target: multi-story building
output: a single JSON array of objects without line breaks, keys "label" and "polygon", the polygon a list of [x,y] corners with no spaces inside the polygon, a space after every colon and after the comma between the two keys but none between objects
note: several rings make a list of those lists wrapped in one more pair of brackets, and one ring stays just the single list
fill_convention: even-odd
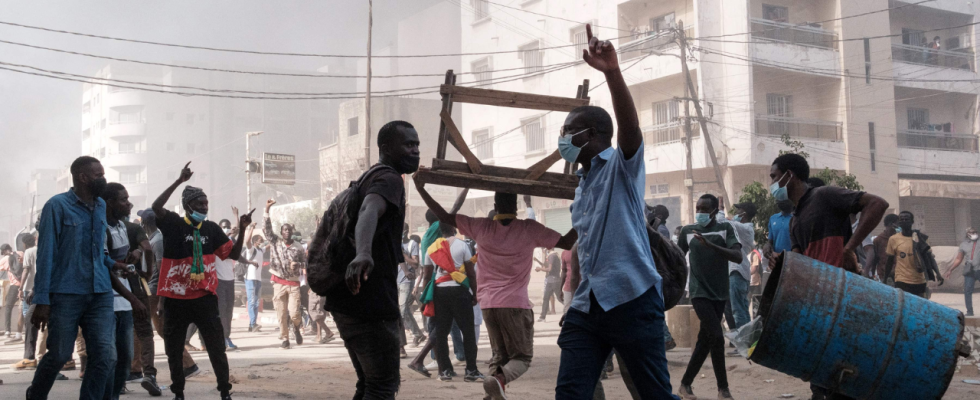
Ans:
[{"label": "multi-story building", "polygon": [[[271,197],[286,202],[317,198],[319,191],[317,144],[329,139],[330,128],[336,126],[336,108],[341,100],[271,100],[185,96],[126,89],[105,85],[85,84],[83,94],[82,153],[99,158],[106,170],[107,179],[125,184],[136,209],[147,208],[159,194],[176,179],[182,167],[189,161],[195,174],[189,184],[204,188],[209,195],[214,218],[230,217],[230,204],[244,210],[246,199],[245,158],[246,132],[263,131],[263,135],[250,137],[251,159],[260,161],[262,152],[291,154],[297,157],[297,176],[295,185],[264,185],[253,173],[252,192],[253,207]],[[354,92],[354,82],[348,79],[324,79],[203,72],[165,67],[136,66],[123,63],[111,63],[98,72],[97,77],[162,85],[273,92]],[[343,74],[348,69],[344,61],[336,61],[320,70]],[[165,89],[176,91],[192,91],[185,88]]]},{"label": "multi-story building", "polygon": [[40,169],[32,171],[27,186],[27,191],[22,200],[22,208],[25,222],[33,223],[39,216],[41,210],[46,202],[53,196],[59,193],[63,192],[58,185],[58,177],[62,171],[57,169]]},{"label": "multi-story building", "polygon": [[[977,145],[976,33],[972,25],[980,14],[980,7],[968,1],[940,0],[913,5],[914,1],[876,0],[747,0],[739,2],[712,0],[586,0],[571,7],[558,0],[525,1],[504,7],[482,0],[462,2],[462,52],[502,52],[497,54],[465,56],[462,62],[465,82],[493,80],[493,89],[572,97],[580,81],[590,78],[592,103],[613,112],[603,77],[584,64],[562,65],[580,59],[586,41],[584,21],[593,23],[596,36],[613,41],[637,108],[645,138],[648,204],[667,204],[673,226],[692,221],[694,199],[706,192],[738,198],[744,186],[756,180],[768,185],[770,164],[786,146],[784,138],[802,143],[814,170],[826,168],[855,174],[866,190],[884,197],[895,210],[915,212],[917,225],[932,236],[933,245],[955,245],[968,225],[980,226],[980,156]],[[485,163],[523,168],[531,165],[557,148],[557,133],[567,114],[463,104],[462,132]],[[701,129],[693,118],[692,180],[688,180],[684,123],[685,87],[677,35],[680,31],[689,39],[689,66],[721,173],[725,193],[720,190]],[[539,205],[545,220],[568,220],[567,200]]]}]

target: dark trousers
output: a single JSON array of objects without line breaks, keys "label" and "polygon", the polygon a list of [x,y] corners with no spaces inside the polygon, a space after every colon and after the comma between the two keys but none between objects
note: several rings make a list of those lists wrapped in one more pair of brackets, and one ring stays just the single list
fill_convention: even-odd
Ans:
[{"label": "dark trousers", "polygon": [[[434,338],[436,357],[440,372],[452,370],[453,367],[448,355],[448,338],[454,321],[457,326],[472,327],[474,323],[472,296],[468,288],[461,286],[455,287],[435,287],[434,292],[434,298],[436,313],[434,317],[435,329]],[[476,361],[477,347],[474,329],[461,330],[463,340],[464,356],[466,360],[466,371],[477,371]]]},{"label": "dark trousers", "polygon": [[911,294],[921,297],[925,297],[927,287],[927,283],[917,284],[911,284],[903,282],[899,282],[895,281],[895,287],[904,291]]},{"label": "dark trousers", "polygon": [[134,351],[133,334],[133,311],[114,311],[115,323],[114,322],[115,339],[115,345],[117,356],[117,361],[114,369],[111,375],[112,379],[107,380],[105,392],[103,399],[110,400],[118,400],[121,392],[125,385],[130,373],[130,360],[132,359]]},{"label": "dark trousers", "polygon": [[603,367],[611,351],[615,349],[628,369],[637,390],[642,398],[657,399],[678,399],[672,393],[663,338],[664,326],[663,308],[658,291],[653,287],[637,298],[609,310],[603,310],[590,292],[589,312],[585,313],[574,308],[569,309],[557,343],[562,351],[555,398],[560,400],[571,399],[592,399]]},{"label": "dark trousers", "polygon": [[231,325],[234,307],[235,295],[234,280],[219,280],[217,290],[218,306],[220,319],[224,334],[224,338],[230,338]]},{"label": "dark trousers", "polygon": [[544,319],[550,309],[550,299],[553,297],[557,298],[558,294],[561,293],[561,285],[557,282],[550,283],[545,283],[544,294],[541,312],[538,317]]},{"label": "dark trousers", "polygon": [[[157,376],[157,371],[154,364],[155,353],[154,333],[149,310],[147,317],[139,319],[132,315],[133,325],[133,335],[135,338],[133,349],[132,361],[130,370],[137,373],[141,373],[146,376]],[[142,293],[142,291],[138,291],[133,294],[151,311],[149,298]]]},{"label": "dark trousers", "polygon": [[400,384],[399,332],[400,326],[398,318],[387,320],[368,320],[333,312],[334,321],[347,349],[355,370],[357,379],[353,400],[385,400],[394,399]]},{"label": "dark trousers", "polygon": [[974,311],[973,306],[972,298],[974,291],[975,285],[977,281],[980,276],[980,271],[973,271],[972,273],[964,274],[964,287],[965,305],[967,313],[968,314],[972,315]]},{"label": "dark trousers", "polygon": [[196,299],[177,299],[167,298],[164,302],[164,338],[165,348],[172,380],[171,391],[176,394],[183,394],[185,382],[183,371],[183,355],[185,338],[189,324],[193,323],[198,327],[205,345],[218,382],[217,388],[221,392],[231,391],[232,386],[229,381],[229,366],[225,352],[224,334],[219,316],[217,296],[207,295]]},{"label": "dark trousers", "polygon": [[12,324],[12,313],[19,296],[20,286],[10,285],[7,289],[4,297],[3,316],[5,331],[8,332],[14,332],[17,330]]},{"label": "dark trousers", "polygon": [[727,373],[725,367],[725,355],[724,340],[721,322],[724,312],[726,301],[711,300],[703,298],[692,298],[692,305],[700,321],[700,329],[695,347],[685,373],[681,381],[682,385],[691,385],[699,372],[705,360],[710,353],[713,368],[719,390],[728,388]]},{"label": "dark trousers", "polygon": [[37,342],[39,331],[39,329],[30,322],[36,307],[31,303],[33,295],[32,293],[25,293],[25,302],[29,304],[29,307],[27,313],[24,318],[25,324],[24,351],[24,359],[29,360],[34,360],[36,355]]}]

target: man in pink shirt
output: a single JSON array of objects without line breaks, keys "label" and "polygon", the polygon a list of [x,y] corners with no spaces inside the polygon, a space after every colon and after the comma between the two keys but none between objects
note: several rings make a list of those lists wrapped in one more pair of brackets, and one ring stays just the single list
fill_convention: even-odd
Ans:
[{"label": "man in pink shirt", "polygon": [[488,378],[484,382],[484,389],[491,400],[505,399],[504,391],[505,385],[520,377],[528,368],[533,355],[533,334],[534,316],[528,294],[528,286],[532,269],[533,251],[537,247],[570,249],[577,239],[577,233],[572,229],[564,236],[535,221],[516,219],[517,207],[517,194],[495,193],[495,210],[497,214],[492,218],[477,218],[447,213],[424,189],[424,183],[416,180],[418,193],[443,224],[455,226],[463,234],[475,240],[479,249],[477,277],[479,284],[477,295],[487,329],[494,355],[491,361]]}]

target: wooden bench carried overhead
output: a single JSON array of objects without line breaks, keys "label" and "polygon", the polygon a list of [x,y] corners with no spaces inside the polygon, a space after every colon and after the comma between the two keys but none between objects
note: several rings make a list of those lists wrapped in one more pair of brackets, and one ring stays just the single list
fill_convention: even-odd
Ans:
[{"label": "wooden bench carried overhead", "polygon": [[[579,180],[566,161],[564,173],[545,172],[562,157],[557,150],[527,169],[503,167],[482,164],[470,150],[451,117],[452,106],[455,102],[505,107],[565,112],[588,104],[589,81],[585,79],[579,87],[575,98],[569,98],[457,86],[453,70],[446,72],[446,83],[441,86],[442,104],[440,129],[436,157],[429,168],[420,168],[415,177],[423,182],[433,184],[552,198],[573,199]],[[464,158],[465,162],[445,160],[447,142],[456,148]]]}]

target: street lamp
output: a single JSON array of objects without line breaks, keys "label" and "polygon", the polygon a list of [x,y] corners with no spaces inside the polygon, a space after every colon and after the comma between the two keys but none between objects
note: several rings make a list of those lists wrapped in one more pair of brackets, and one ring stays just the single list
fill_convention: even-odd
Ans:
[{"label": "street lamp", "polygon": [[250,175],[252,171],[252,161],[250,155],[250,141],[251,137],[260,135],[264,131],[255,131],[253,132],[247,132],[246,135],[246,172],[246,182],[247,206],[245,210],[251,210],[251,179]]}]

